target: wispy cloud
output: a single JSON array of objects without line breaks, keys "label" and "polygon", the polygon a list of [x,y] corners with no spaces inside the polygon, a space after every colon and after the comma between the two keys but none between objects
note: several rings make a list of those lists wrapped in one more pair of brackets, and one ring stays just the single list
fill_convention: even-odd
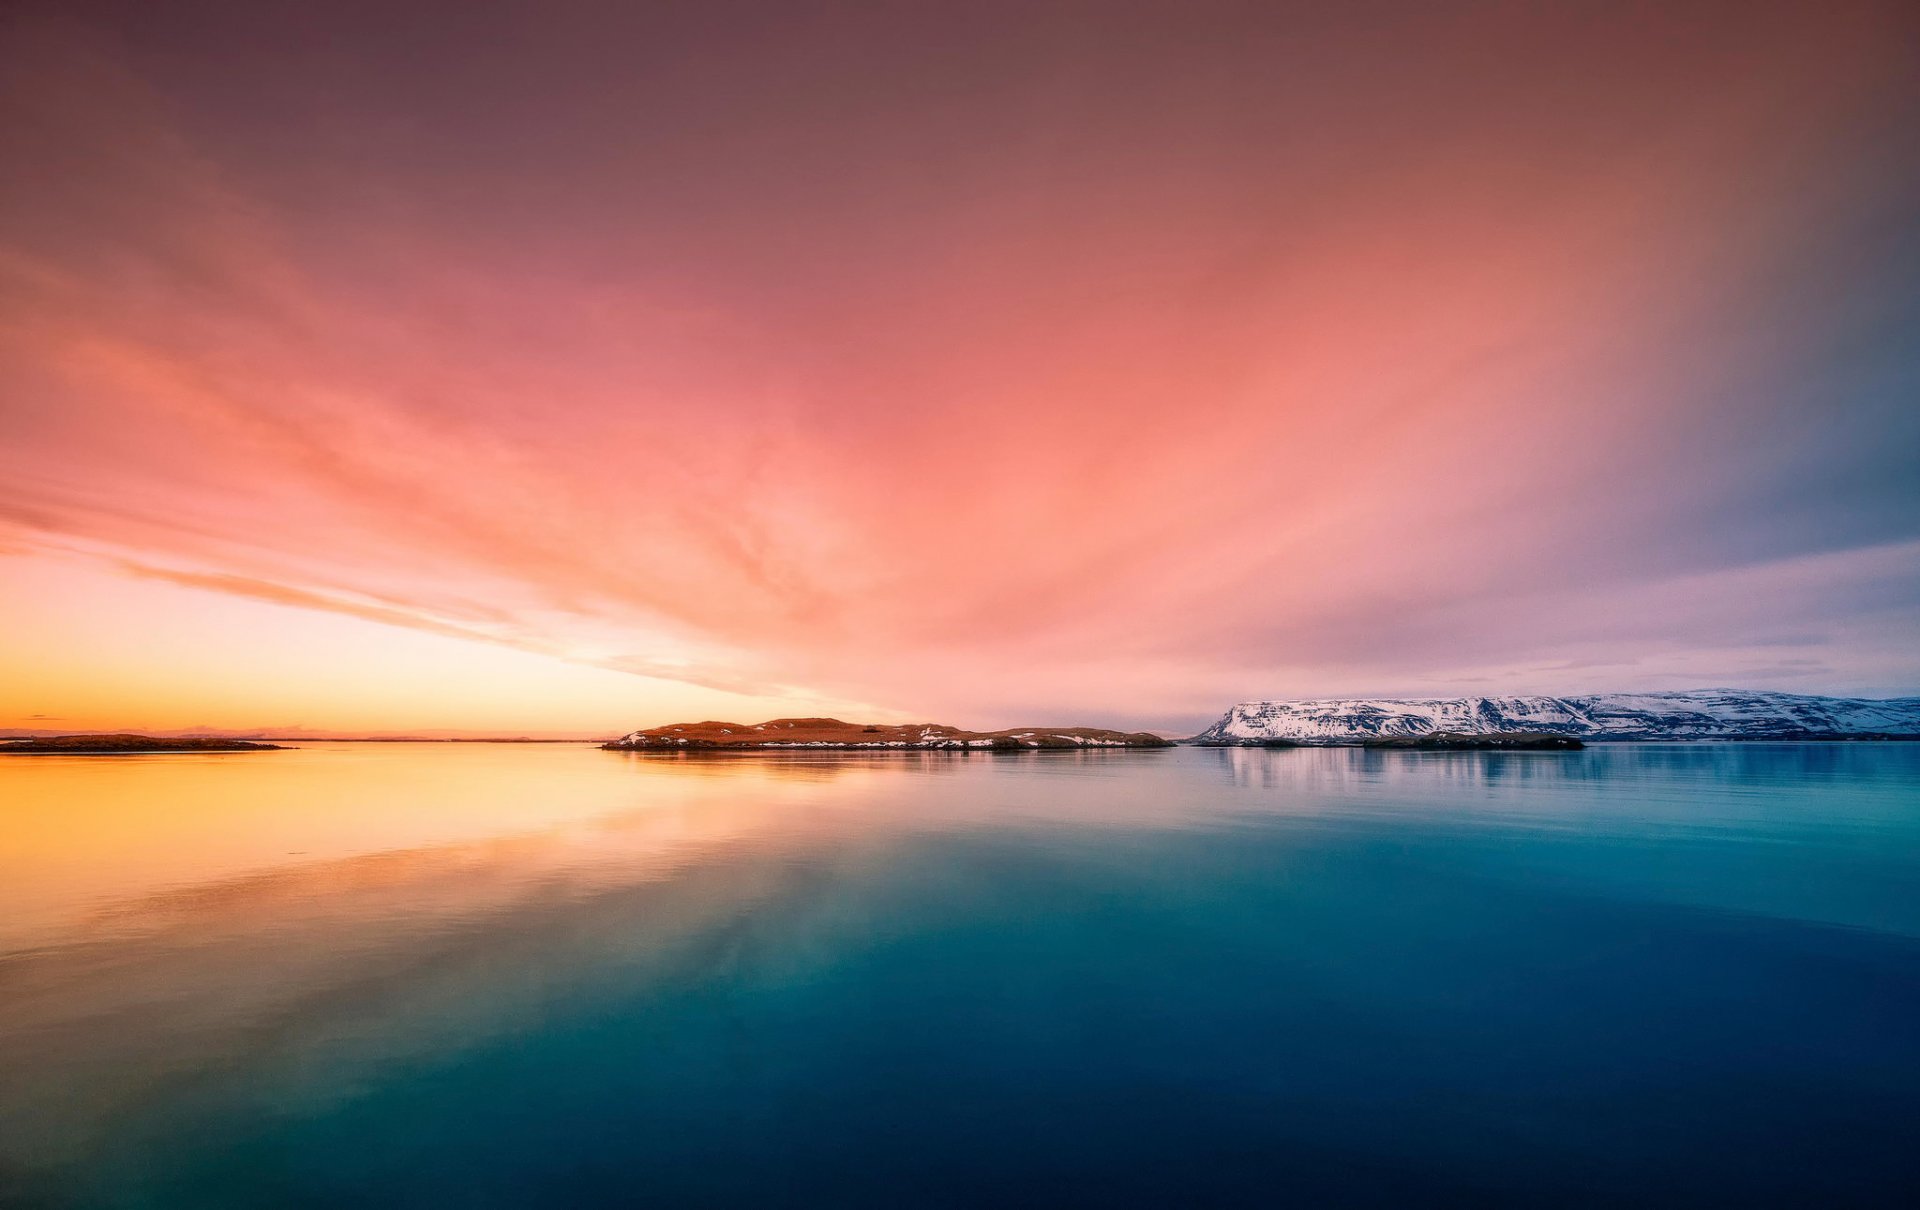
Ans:
[{"label": "wispy cloud", "polygon": [[[796,17],[793,56],[737,43],[703,55],[704,26],[657,31],[720,75],[634,73],[564,21],[516,31],[583,67],[476,106],[454,81],[398,64],[303,55],[300,80],[204,58],[189,22],[128,37],[78,21],[19,20],[7,45],[0,155],[32,186],[0,200],[0,555],[85,549],[136,579],[759,698],[822,696],[990,721],[1044,706],[1135,718],[1250,694],[1774,675],[1841,687],[1877,664],[1887,683],[1920,678],[1901,618],[1920,593],[1899,571],[1920,520],[1913,478],[1891,473],[1900,424],[1858,366],[1907,367],[1898,335],[1862,350],[1895,303],[1849,267],[1889,260],[1888,177],[1913,166],[1887,115],[1920,112],[1901,11],[1866,5],[1816,17],[1773,8],[1736,23],[1666,13],[1661,33],[1540,14],[1410,16],[1396,106],[1357,99],[1348,82],[1383,49],[1334,22],[1307,54],[1277,15],[1249,31],[1195,16],[1179,32],[1204,55],[1141,58],[1158,19],[1129,15],[1091,41],[1037,9],[1035,30],[1079,48],[1066,97],[1059,62],[965,35],[932,59],[898,30],[882,56]],[[609,125],[609,113],[673,113],[692,127]]]}]

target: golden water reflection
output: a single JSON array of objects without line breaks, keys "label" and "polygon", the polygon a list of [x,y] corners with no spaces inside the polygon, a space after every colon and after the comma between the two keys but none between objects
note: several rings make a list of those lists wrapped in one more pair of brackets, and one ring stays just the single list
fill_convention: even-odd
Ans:
[{"label": "golden water reflection", "polygon": [[[572,745],[333,744],[280,753],[103,758],[39,757],[0,762],[0,1057],[0,1167],[30,1173],[78,1160],[106,1133],[143,1120],[143,1109],[232,1089],[240,1072],[282,1112],[308,1098],[349,1096],[364,1075],[536,1024],[554,967],[642,962],[705,935],[750,905],[864,855],[905,830],[980,807],[976,796],[927,794],[942,772],[1013,767],[1005,756],[916,753],[686,760],[604,753]],[[1044,754],[1052,771],[1093,770],[1126,754]],[[911,772],[917,788],[912,813],[889,791]]]}]

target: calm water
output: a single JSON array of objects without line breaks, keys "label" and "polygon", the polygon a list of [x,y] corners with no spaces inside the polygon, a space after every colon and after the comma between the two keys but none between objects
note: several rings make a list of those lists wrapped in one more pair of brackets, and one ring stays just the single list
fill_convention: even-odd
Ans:
[{"label": "calm water", "polygon": [[1609,746],[1566,755],[1224,751],[673,760],[562,746],[341,745],[270,754],[0,760],[0,1202],[60,1206],[982,1205],[1915,1204],[1920,1197],[1920,745]]}]

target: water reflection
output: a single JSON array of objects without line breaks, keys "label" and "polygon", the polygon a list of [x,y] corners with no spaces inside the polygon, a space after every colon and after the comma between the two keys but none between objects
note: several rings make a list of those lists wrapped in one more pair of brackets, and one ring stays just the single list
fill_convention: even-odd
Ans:
[{"label": "water reflection", "polygon": [[719,777],[771,777],[810,781],[833,781],[858,772],[949,774],[994,766],[1040,772],[1083,772],[1100,767],[1117,770],[1127,762],[1147,761],[1168,750],[1057,749],[990,752],[959,750],[905,750],[887,751],[808,750],[731,752],[723,751],[620,751],[609,755],[640,769],[668,768],[694,776]]},{"label": "water reflection", "polygon": [[[1302,987],[1357,963],[1362,985],[1402,986],[1431,961],[1394,938],[1425,927],[1469,963],[1480,932],[1573,904],[1649,904],[1732,919],[1778,919],[1892,938],[1920,937],[1912,884],[1920,838],[1920,745],[1597,746],[1576,754],[1217,749],[1138,753],[625,755],[561,746],[340,745],[248,758],[42,759],[0,763],[0,1067],[0,1191],[64,1202],[146,1200],[159,1171],[215,1164],[209,1149],[238,1129],[325,1119],[470,1055],[556,1044],[596,1021],[644,1040],[661,995],[692,997],[674,1029],[706,1029],[704,1013],[739,1013],[803,1048],[822,1027],[704,999],[749,971],[758,985],[806,989],[852,970],[827,1013],[871,1013],[893,993],[939,1002],[1042,970],[1067,972],[1010,1031],[1067,1031],[1127,977],[1178,968],[1193,940],[1225,929],[1222,952],[1284,967]],[[863,977],[861,962],[947,936],[960,938],[935,961]],[[1137,966],[1081,965],[1108,952],[1139,956]],[[1394,994],[1349,1007],[1389,1015]],[[633,1062],[667,1061],[637,1041]]]},{"label": "water reflection", "polygon": [[558,970],[628,965],[711,933],[743,910],[887,842],[891,830],[950,826],[957,814],[1025,810],[1022,800],[928,792],[956,770],[1003,784],[1024,775],[1085,776],[1139,757],[1132,753],[627,755],[563,748],[336,744],[268,758],[43,759],[0,767],[16,790],[4,870],[13,907],[0,960],[0,1070],[0,1162],[28,1168],[75,1161],[146,1110],[240,1082],[287,1104],[351,1095],[360,1077],[415,1054],[436,1054],[535,1023]]},{"label": "water reflection", "polygon": [[0,1135],[14,1164],[71,1163],[149,1111],[207,1100],[261,1099],[282,1112],[310,1112],[323,1100],[351,1097],[368,1078],[417,1056],[440,1055],[537,1025],[553,988],[577,986],[579,970],[637,965],[710,934],[748,905],[777,894],[812,862],[840,860],[835,850],[792,842],[776,862],[731,850],[724,836],[662,849],[629,819],[606,829],[345,859],[117,905],[109,916],[141,921],[138,934],[121,930],[10,956],[0,963],[0,1064],[11,1076],[0,1092]]},{"label": "water reflection", "polygon": [[1235,785],[1275,788],[1306,785],[1424,785],[1438,782],[1485,786],[1510,781],[1534,784],[1617,782],[1627,779],[1777,786],[1809,782],[1871,782],[1889,763],[1904,760],[1899,746],[1868,743],[1625,743],[1593,745],[1576,752],[1431,751],[1349,748],[1202,748]]}]

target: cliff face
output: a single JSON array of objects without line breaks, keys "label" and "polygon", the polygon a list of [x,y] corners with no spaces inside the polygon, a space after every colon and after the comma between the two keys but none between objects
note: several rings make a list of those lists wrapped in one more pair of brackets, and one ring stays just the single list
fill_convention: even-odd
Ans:
[{"label": "cliff face", "polygon": [[602,746],[607,749],[634,751],[685,751],[815,749],[1008,750],[1167,747],[1171,741],[1146,733],[1128,733],[1095,728],[1019,728],[993,732],[972,732],[940,724],[883,725],[850,723],[828,718],[798,718],[748,724],[714,721],[678,724],[635,731]]},{"label": "cliff face", "polygon": [[1226,745],[1283,742],[1306,744],[1350,744],[1391,738],[1435,735],[1550,734],[1589,740],[1803,739],[1920,736],[1920,698],[1882,700],[1837,698],[1736,690],[1705,690],[1681,692],[1571,696],[1472,697],[1452,699],[1340,699],[1248,702],[1235,706],[1218,722],[1195,738],[1195,742]]}]

